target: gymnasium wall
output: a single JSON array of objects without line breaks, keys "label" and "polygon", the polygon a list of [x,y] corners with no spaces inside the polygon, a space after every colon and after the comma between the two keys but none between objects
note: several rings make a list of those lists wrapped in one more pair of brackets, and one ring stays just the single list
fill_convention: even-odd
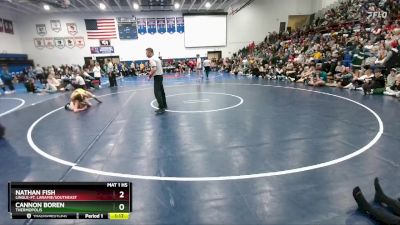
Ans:
[{"label": "gymnasium wall", "polygon": [[[111,40],[111,44],[115,49],[114,55],[119,55],[121,60],[125,61],[145,59],[145,49],[148,47],[154,47],[156,55],[160,55],[164,58],[177,58],[194,57],[197,53],[202,56],[206,56],[207,51],[221,51],[224,57],[230,56],[235,52],[247,45],[253,41],[257,43],[263,41],[267,33],[278,30],[280,22],[288,22],[288,15],[308,15],[313,13],[314,5],[314,0],[256,0],[249,6],[240,11],[234,15],[229,15],[227,19],[227,47],[203,48],[184,48],[184,34],[174,33],[138,35],[139,40],[123,40],[115,39]],[[80,64],[84,64],[84,57],[91,57],[90,46],[99,46],[99,40],[87,40],[84,19],[107,18],[114,18],[118,16],[130,16],[133,14],[114,14],[110,13],[80,14],[72,14],[56,15],[44,12],[41,16],[19,16],[15,22],[20,33],[19,35],[21,42],[19,49],[15,49],[16,52],[22,51],[30,56],[28,57],[43,65]],[[73,22],[77,24],[78,32],[75,36],[81,36],[85,37],[85,46],[82,48],[75,47],[71,49],[65,47],[62,49],[55,48],[51,49],[39,49],[35,47],[33,39],[40,37],[36,31],[36,24],[46,24],[47,35],[43,37],[64,37],[71,36],[67,33],[65,23],[69,23]],[[170,17],[181,16],[181,13],[174,12],[140,13],[134,12],[136,18],[165,17]],[[62,26],[62,30],[57,33],[50,29],[50,20],[57,19],[61,20]],[[6,45],[18,41],[14,40],[6,40]],[[99,56],[108,56],[106,55],[96,55]]]},{"label": "gymnasium wall", "polygon": [[313,0],[313,7],[314,5],[313,11],[316,12],[320,10],[325,9],[328,7],[329,7],[333,4],[337,2],[339,2],[339,0]]},{"label": "gymnasium wall", "polygon": [[247,45],[253,41],[256,43],[263,41],[268,32],[279,31],[279,26],[280,22],[284,22],[288,23],[288,15],[309,15],[313,13],[314,4],[313,0],[256,0],[249,6],[243,9],[233,16],[228,16],[228,43],[227,47],[223,49],[223,55],[228,56]]},{"label": "gymnasium wall", "polygon": [[0,54],[3,53],[24,53],[24,51],[21,45],[20,34],[18,27],[19,27],[19,23],[17,23],[15,15],[6,11],[5,9],[0,9],[0,18],[12,21],[14,34],[4,33],[6,32],[0,32]]},{"label": "gymnasium wall", "polygon": [[[84,19],[109,18],[115,18],[119,16],[129,17],[133,14],[121,14],[97,13],[95,14],[86,14],[46,15],[39,17],[27,17],[21,18],[22,23],[20,28],[24,31],[21,38],[25,52],[38,63],[45,65],[76,64],[84,64],[84,57],[91,57],[90,47],[99,46],[99,40],[88,40],[86,37],[86,31]],[[202,56],[206,56],[207,48],[195,49],[186,49],[184,46],[184,35],[176,32],[174,34],[164,33],[138,35],[138,40],[127,40],[111,39],[111,44],[114,48],[115,54],[99,54],[94,56],[101,56],[118,55],[122,61],[141,60],[146,58],[145,53],[145,48],[152,47],[155,51],[155,55],[160,55],[164,58],[173,58],[194,57],[197,53]],[[47,34],[43,37],[66,37],[70,36],[66,29],[66,23],[77,23],[78,33],[74,36],[81,36],[85,38],[85,46],[82,48],[75,47],[70,49],[66,47],[60,49],[56,48],[50,49],[45,48],[41,49],[36,48],[32,39],[41,37],[36,33],[36,24],[46,24]],[[183,16],[180,14],[168,14],[164,13],[150,14],[143,14],[135,13],[136,18],[165,17]],[[57,33],[50,29],[50,19],[59,19],[62,24],[62,30]]]}]

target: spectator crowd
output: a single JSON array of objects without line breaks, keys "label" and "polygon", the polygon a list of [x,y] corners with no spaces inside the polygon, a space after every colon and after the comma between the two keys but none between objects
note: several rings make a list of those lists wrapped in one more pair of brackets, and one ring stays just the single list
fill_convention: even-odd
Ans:
[{"label": "spectator crowd", "polygon": [[[359,90],[367,94],[382,94],[400,97],[400,0],[346,0],[340,2],[338,6],[327,10],[321,17],[317,18],[309,25],[289,31],[279,33],[275,32],[269,33],[264,40],[256,45],[254,42],[240,50],[230,58],[212,59],[210,65],[212,71],[226,72],[236,76],[244,75],[292,82],[298,82],[314,86],[329,86]],[[34,68],[26,68],[23,73],[12,76],[7,71],[7,67],[3,65],[0,82],[0,86],[4,93],[12,93],[16,91],[12,83],[19,82],[24,84],[28,92],[46,92],[50,93],[71,90],[77,88],[101,88],[101,77],[108,77],[110,87],[116,86],[118,77],[145,75],[149,69],[148,62],[143,61],[127,63],[125,62],[115,63],[110,60],[101,64],[97,63],[81,67],[65,65],[45,67],[38,65]],[[166,72],[175,72],[179,74],[190,73],[198,69],[200,57],[187,59],[169,59],[163,60],[163,66]],[[41,87],[36,87],[39,80]],[[9,91],[5,90],[8,85]]]}]

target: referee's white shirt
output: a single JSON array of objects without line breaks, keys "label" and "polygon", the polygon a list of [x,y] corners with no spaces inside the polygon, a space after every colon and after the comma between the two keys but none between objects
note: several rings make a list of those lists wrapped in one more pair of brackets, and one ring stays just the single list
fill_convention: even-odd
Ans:
[{"label": "referee's white shirt", "polygon": [[153,55],[154,56],[149,59],[150,66],[153,67],[151,68],[156,67],[157,69],[154,75],[155,76],[159,75],[163,75],[163,71],[162,64],[161,60],[157,57]]}]

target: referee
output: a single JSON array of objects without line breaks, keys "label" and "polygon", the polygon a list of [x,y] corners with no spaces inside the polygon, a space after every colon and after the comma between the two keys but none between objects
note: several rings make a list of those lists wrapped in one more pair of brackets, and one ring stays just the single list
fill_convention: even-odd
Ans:
[{"label": "referee", "polygon": [[149,81],[154,75],[154,92],[156,99],[158,103],[158,107],[159,109],[155,111],[158,114],[163,114],[167,108],[167,106],[165,94],[163,84],[163,73],[162,64],[160,59],[154,56],[154,52],[152,48],[147,48],[146,51],[146,55],[149,59],[149,63],[151,67],[151,71],[149,73]]}]

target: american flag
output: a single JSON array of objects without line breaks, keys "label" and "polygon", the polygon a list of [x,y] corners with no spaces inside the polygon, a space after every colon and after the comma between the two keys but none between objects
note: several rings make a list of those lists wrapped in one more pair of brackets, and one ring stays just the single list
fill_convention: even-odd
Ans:
[{"label": "american flag", "polygon": [[115,24],[115,20],[113,19],[85,19],[85,23],[88,37],[88,39],[115,39],[117,38],[117,34]]}]

